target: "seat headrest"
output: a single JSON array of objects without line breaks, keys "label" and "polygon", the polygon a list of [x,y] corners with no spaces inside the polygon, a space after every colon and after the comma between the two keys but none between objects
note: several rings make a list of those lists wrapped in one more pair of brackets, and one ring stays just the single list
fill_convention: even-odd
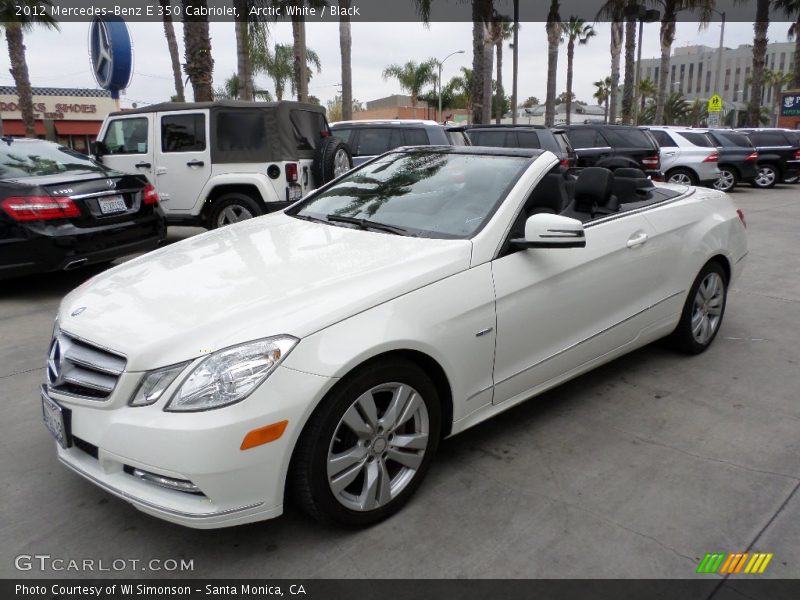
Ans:
[{"label": "seat headrest", "polygon": [[601,207],[606,205],[611,198],[614,176],[609,169],[597,167],[587,167],[582,170],[579,175],[575,184],[574,198],[575,200],[575,210],[582,212],[591,212],[594,207]]},{"label": "seat headrest", "polygon": [[637,168],[624,167],[622,168],[617,168],[614,172],[615,178],[640,178],[647,179],[645,172]]},{"label": "seat headrest", "polygon": [[526,209],[528,213],[541,212],[550,212],[557,214],[562,211],[568,200],[566,185],[563,173],[551,171],[538,183],[526,205]]}]

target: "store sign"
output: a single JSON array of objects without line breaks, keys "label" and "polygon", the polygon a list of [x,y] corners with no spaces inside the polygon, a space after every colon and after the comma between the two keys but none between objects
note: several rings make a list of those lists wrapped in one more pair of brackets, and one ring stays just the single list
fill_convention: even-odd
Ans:
[{"label": "store sign", "polygon": [[119,93],[128,86],[132,75],[133,58],[131,38],[127,27],[123,19],[119,18],[108,17],[103,19],[97,18],[91,24],[89,39],[91,65],[93,73],[97,82],[100,87],[111,92],[113,98],[119,98]]},{"label": "store sign", "polygon": [[786,94],[782,97],[781,104],[781,116],[800,116],[800,93],[793,93],[791,94]]},{"label": "store sign", "polygon": [[[34,96],[33,101],[34,119],[71,120],[102,120],[110,112],[116,110],[116,105],[113,99],[105,97],[57,96]],[[18,99],[16,95],[0,94],[0,114],[6,119],[21,119]]]}]

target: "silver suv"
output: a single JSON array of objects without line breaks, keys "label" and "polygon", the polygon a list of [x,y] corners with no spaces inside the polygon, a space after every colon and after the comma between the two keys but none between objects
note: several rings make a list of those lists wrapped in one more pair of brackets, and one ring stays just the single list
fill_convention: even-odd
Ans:
[{"label": "silver suv", "polygon": [[719,153],[715,143],[707,134],[708,130],[683,127],[661,126],[649,126],[649,130],[659,144],[660,150],[661,168],[665,175],[665,180],[670,183],[711,186],[720,178],[720,172],[718,166]]}]

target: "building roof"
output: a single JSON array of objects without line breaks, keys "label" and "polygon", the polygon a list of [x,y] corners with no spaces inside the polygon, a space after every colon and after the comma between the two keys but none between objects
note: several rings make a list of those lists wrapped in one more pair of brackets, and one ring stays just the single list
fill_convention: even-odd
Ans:
[{"label": "building roof", "polygon": [[[32,87],[32,94],[35,96],[62,96],[85,97],[105,97],[110,98],[111,94],[109,91],[100,89],[80,88],[67,88],[45,87]],[[17,95],[17,90],[16,86],[0,86],[0,94],[7,95]]]}]

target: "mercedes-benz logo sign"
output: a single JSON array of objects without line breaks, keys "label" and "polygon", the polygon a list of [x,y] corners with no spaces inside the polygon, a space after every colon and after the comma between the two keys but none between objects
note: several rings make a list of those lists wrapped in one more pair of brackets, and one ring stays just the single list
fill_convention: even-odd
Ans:
[{"label": "mercedes-benz logo sign", "polygon": [[55,385],[58,381],[60,376],[62,364],[62,359],[61,346],[58,337],[55,337],[52,342],[47,362],[47,377],[50,384]]},{"label": "mercedes-benz logo sign", "polygon": [[98,19],[95,26],[92,29],[92,37],[91,44],[93,52],[93,63],[94,73],[98,83],[101,87],[105,88],[111,84],[113,76],[113,52],[108,28],[105,22]]}]

